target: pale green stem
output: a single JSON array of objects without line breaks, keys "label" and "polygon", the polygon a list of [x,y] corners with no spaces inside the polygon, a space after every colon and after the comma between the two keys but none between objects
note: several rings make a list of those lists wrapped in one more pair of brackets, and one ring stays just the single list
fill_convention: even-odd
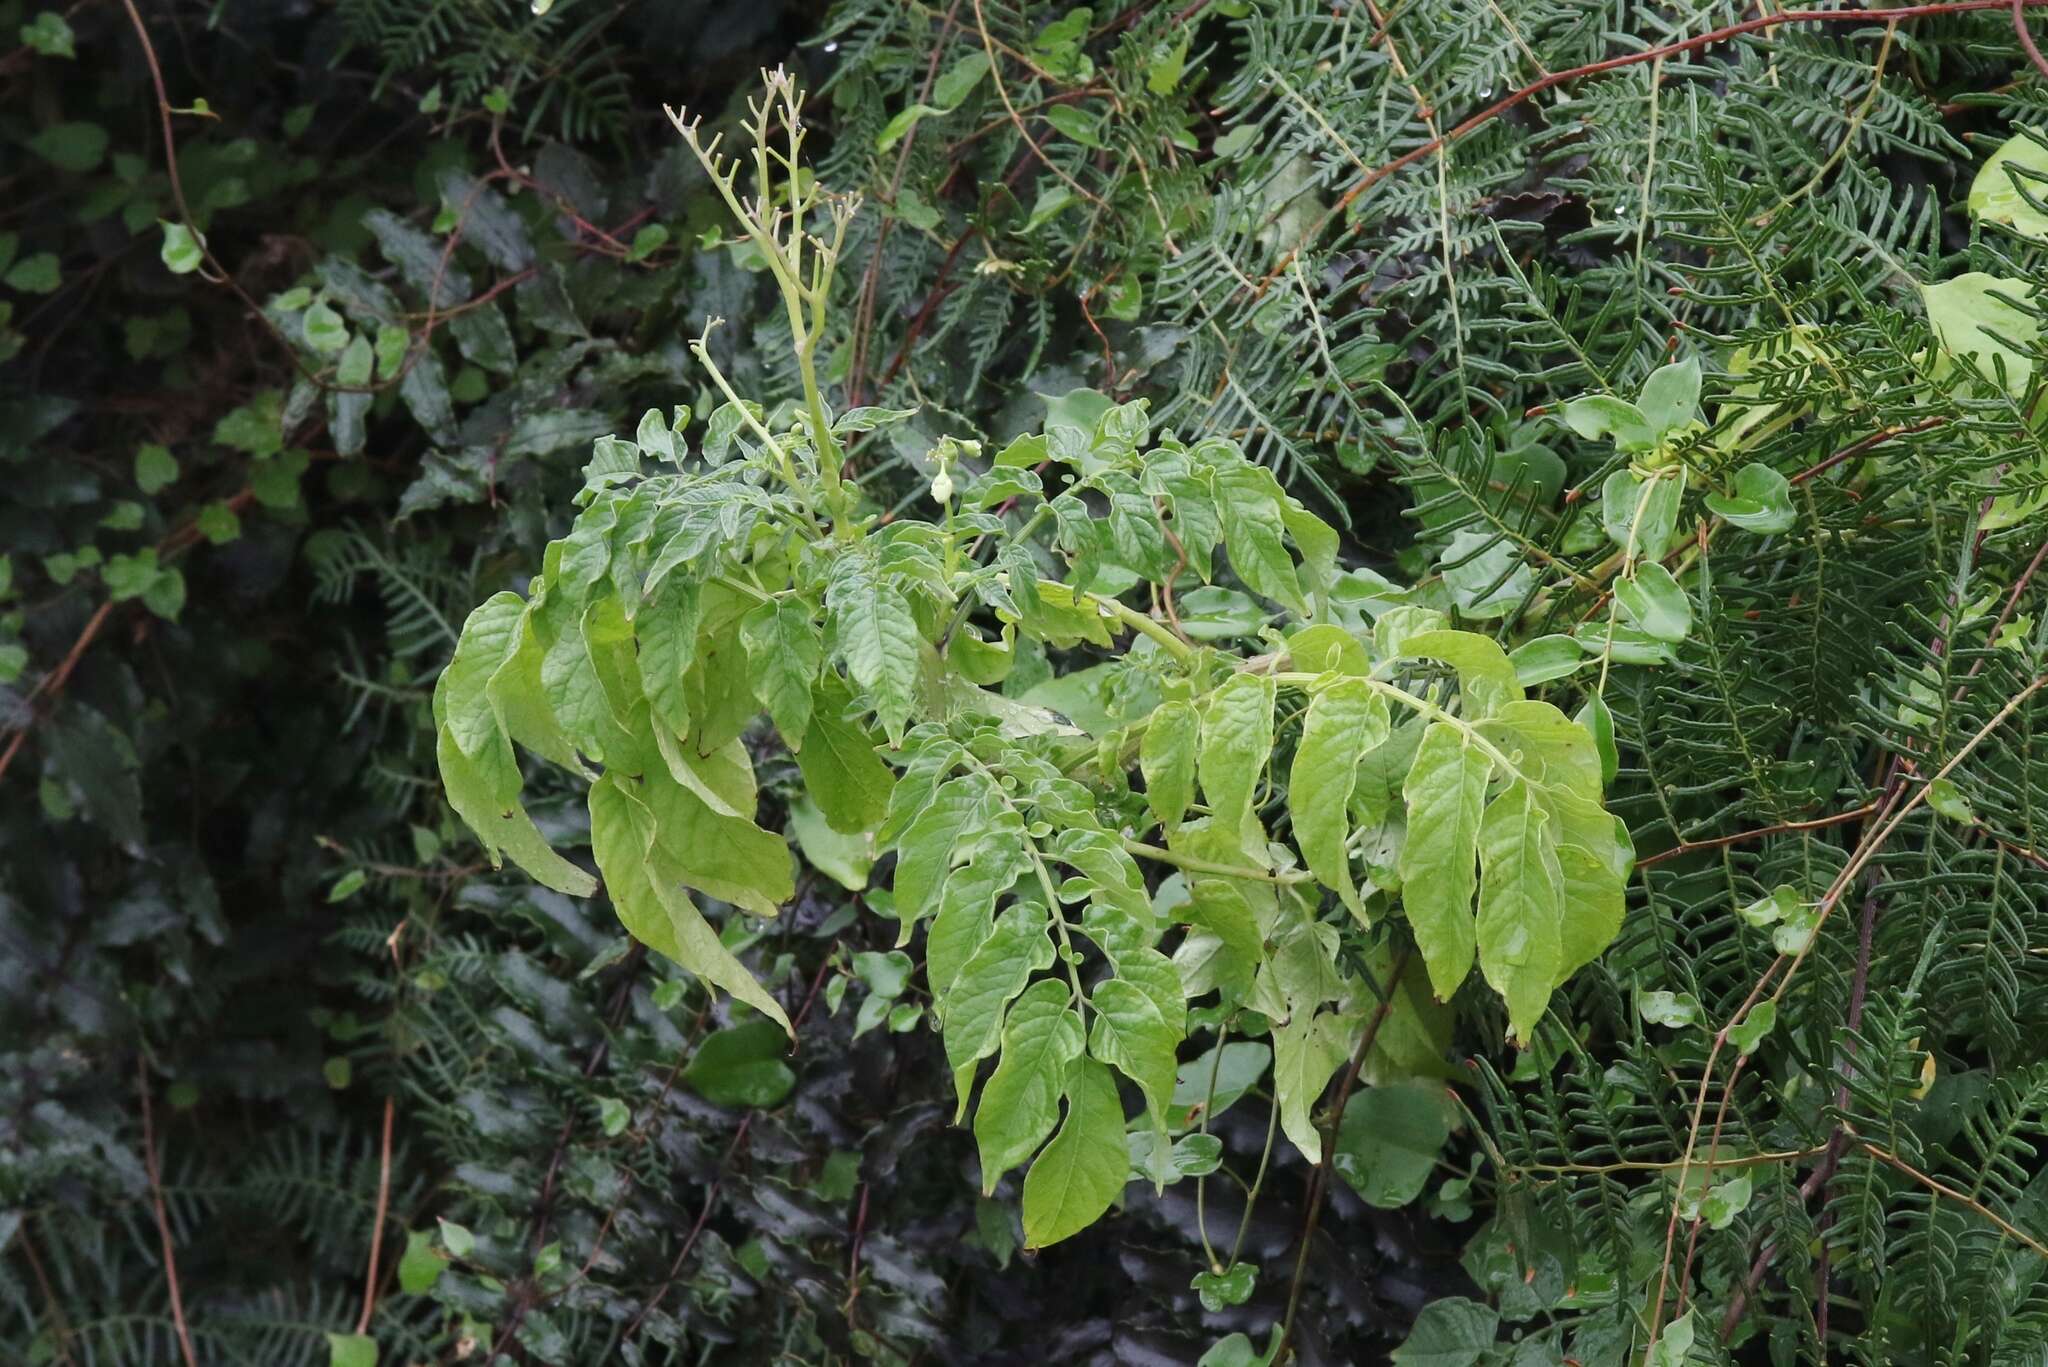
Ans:
[{"label": "pale green stem", "polygon": [[1178,867],[1188,872],[1201,873],[1279,884],[1293,884],[1313,881],[1313,874],[1300,871],[1270,871],[1205,859],[1146,844],[1131,838],[1125,838],[1122,843],[1127,852],[1135,856]]},{"label": "pale green stem", "polygon": [[[806,490],[786,449],[754,414],[747,404],[740,399],[709,355],[703,337],[689,344],[692,353],[713,379],[715,385],[735,408],[744,423],[775,457],[780,475],[802,501],[815,529],[815,509],[811,504]],[[723,320],[714,319],[707,323],[706,337],[710,328]]]},{"label": "pale green stem", "polygon": [[[946,628],[939,638],[938,646],[943,651],[947,643],[972,611],[974,599],[964,594]],[[1050,515],[1050,505],[1043,502],[1009,539],[1012,544],[1024,543]],[[985,533],[976,538],[966,553],[968,560],[973,560],[986,537]],[[949,506],[948,515],[950,521],[951,511]]]},{"label": "pale green stem", "polygon": [[[1364,676],[1361,681],[1390,700],[1414,711],[1458,728],[1473,745],[1484,753],[1506,774],[1534,783],[1538,782],[1527,774],[1470,722],[1427,700],[1415,696],[1395,685]],[[1306,689],[1329,676],[1299,672],[1282,672],[1271,675],[1276,683]]]},{"label": "pale green stem", "polygon": [[[1043,857],[1036,844],[1027,838],[1025,847],[1047,902],[1047,909],[1059,940],[1060,956],[1068,976],[1075,1005],[1086,1015],[1088,1003],[1079,978],[1075,952],[1072,947],[1069,932],[1055,884]],[[981,761],[970,756],[970,763],[990,780],[1005,806],[1023,823],[1023,814],[1003,787],[1000,778]]]},{"label": "pale green stem", "polygon": [[[1219,1026],[1216,1046],[1212,1055],[1212,1066],[1205,1097],[1199,1131],[1203,1136],[1208,1134],[1224,1045],[1228,1037],[1228,1022]],[[1206,1227],[1205,1192],[1206,1174],[1196,1179],[1196,1203],[1197,1225],[1207,1264],[1212,1272],[1220,1275],[1226,1269],[1218,1264]]]},{"label": "pale green stem", "polygon": [[1230,1265],[1236,1265],[1246,1239],[1258,1196],[1268,1169],[1275,1142],[1277,1124],[1281,1109],[1277,1094],[1270,1099],[1268,1126],[1258,1168],[1246,1198],[1246,1203],[1231,1250]]},{"label": "pale green stem", "polygon": [[710,582],[732,589],[763,603],[776,601],[776,595],[767,592],[755,585],[730,575],[715,575]]},{"label": "pale green stem", "polygon": [[1185,664],[1193,660],[1195,653],[1194,648],[1172,634],[1170,630],[1147,615],[1112,598],[1085,592],[1076,595],[1106,609],[1131,629],[1150,638],[1178,662]]}]

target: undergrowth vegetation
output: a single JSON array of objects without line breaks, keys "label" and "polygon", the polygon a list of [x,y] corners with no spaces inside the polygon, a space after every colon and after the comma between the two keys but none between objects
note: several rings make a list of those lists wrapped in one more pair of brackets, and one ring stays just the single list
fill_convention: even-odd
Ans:
[{"label": "undergrowth vegetation", "polygon": [[2048,471],[2040,291],[2048,276],[2048,71],[2003,0],[1817,12],[1471,0],[1400,7],[1237,0],[1116,11],[978,0],[741,6],[352,0],[327,8],[0,2],[8,197],[0,228],[0,766],[0,1362],[811,1362],[2006,1363],[2048,1352],[2048,858],[2042,834]]}]

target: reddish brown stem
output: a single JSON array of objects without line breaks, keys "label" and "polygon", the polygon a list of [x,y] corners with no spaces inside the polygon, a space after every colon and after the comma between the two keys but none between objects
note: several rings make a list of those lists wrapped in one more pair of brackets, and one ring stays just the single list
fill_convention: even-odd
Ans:
[{"label": "reddish brown stem", "polygon": [[1338,1128],[1364,1064],[1393,1006],[1411,951],[1405,946],[1395,959],[1386,980],[1384,995],[1361,1035],[1343,1075],[1321,1135],[1320,1156],[1310,1181],[1307,1197],[1308,1214],[1298,1250],[1280,1336],[1269,1361],[1283,1364],[1295,1325],[1309,1254],[1319,1225],[1335,1153]]},{"label": "reddish brown stem", "polygon": [[367,1334],[374,1310],[384,1228],[389,1205],[395,1100],[387,1098],[384,1110],[382,1129],[379,1187],[372,1232],[363,1303],[356,1330],[357,1335]]},{"label": "reddish brown stem", "polygon": [[174,1327],[185,1367],[198,1367],[185,1314],[173,1240],[163,1197],[146,1058],[138,1056],[138,1090],[140,1095],[144,1135],[144,1154],[155,1219],[159,1233]]},{"label": "reddish brown stem", "polygon": [[1290,268],[1297,255],[1331,223],[1342,219],[1357,200],[1382,180],[1458,141],[1503,114],[1550,89],[1570,81],[1697,51],[1744,35],[1789,24],[1894,23],[2012,6],[2016,10],[2047,4],[2048,0],[1945,0],[1941,3],[1911,5],[1877,11],[1855,8],[1836,10],[1785,10],[1767,13],[1670,44],[1654,46],[1553,73],[1511,92],[1446,131],[1373,170],[1354,183],[1260,281],[1256,290],[1261,293]]},{"label": "reddish brown stem", "polygon": [[2025,19],[2024,10],[2025,0],[2012,0],[2011,13],[2014,31],[2035,69],[2044,76],[2048,76],[2048,61],[2035,43]]},{"label": "reddish brown stem", "polygon": [[1945,417],[1935,416],[1907,426],[1884,429],[1839,450],[1813,466],[1791,477],[1789,482],[1796,485],[1804,483],[1837,466],[1897,437],[1926,431],[1947,421]]},{"label": "reddish brown stem", "polygon": [[[54,698],[62,692],[86,652],[102,632],[110,617],[114,604],[111,599],[102,603],[88,620],[59,664],[41,678],[22,700],[31,704],[42,697]],[[183,525],[157,544],[157,552],[166,561],[198,542],[197,520]],[[0,779],[4,779],[34,723],[35,715],[31,713],[0,753]],[[238,512],[253,500],[253,491],[245,488],[227,501],[228,509]]]},{"label": "reddish brown stem", "polygon": [[1770,826],[1699,841],[1683,841],[1671,849],[1659,852],[1637,861],[1637,868],[1646,868],[1692,853],[1766,838],[1772,835],[1823,828],[1858,820],[1870,814],[1876,808],[1874,803],[1848,811],[1810,820],[1781,822]]}]

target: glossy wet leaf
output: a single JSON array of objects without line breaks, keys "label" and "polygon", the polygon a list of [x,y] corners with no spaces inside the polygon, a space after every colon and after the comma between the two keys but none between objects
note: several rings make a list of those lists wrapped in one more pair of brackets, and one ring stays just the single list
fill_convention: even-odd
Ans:
[{"label": "glossy wet leaf", "polygon": [[706,1099],[720,1105],[767,1108],[778,1105],[789,1093],[796,1079],[785,1058],[790,1041],[778,1024],[761,1019],[710,1033],[697,1047],[681,1075],[683,1082]]},{"label": "glossy wet leaf", "polygon": [[1438,1157],[1450,1137],[1452,1112],[1440,1086],[1422,1080],[1359,1089],[1349,1099],[1339,1128],[1333,1162],[1336,1171],[1369,1204],[1386,1209],[1400,1208],[1419,1197],[1427,1185]]},{"label": "glossy wet leaf", "polygon": [[1123,1191],[1128,1166],[1124,1134],[1124,1118],[1110,1070],[1092,1059],[1080,1058],[1068,1064],[1065,1074],[1065,1116],[1058,1133],[1033,1163],[1024,1181],[1022,1205],[1026,1247],[1040,1248],[1072,1236],[1097,1221]]}]

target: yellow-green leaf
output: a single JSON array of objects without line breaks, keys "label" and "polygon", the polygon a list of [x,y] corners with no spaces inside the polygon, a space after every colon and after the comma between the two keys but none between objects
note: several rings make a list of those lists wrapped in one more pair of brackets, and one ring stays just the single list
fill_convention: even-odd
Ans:
[{"label": "yellow-green leaf", "polygon": [[1507,1002],[1512,1035],[1523,1042],[1529,1041],[1563,972],[1564,958],[1561,928],[1563,878],[1549,816],[1526,783],[1518,780],[1487,806],[1481,823],[1479,849],[1482,873],[1477,931],[1478,953],[1482,975]]},{"label": "yellow-green leaf", "polygon": [[1351,878],[1346,843],[1350,834],[1349,803],[1363,754],[1385,742],[1391,729],[1387,701],[1363,679],[1346,678],[1319,692],[1309,704],[1290,773],[1289,799],[1295,837],[1310,871],[1325,885],[1332,888],[1361,921],[1365,914]]},{"label": "yellow-green leaf", "polygon": [[752,689],[792,753],[800,751],[808,729],[813,697],[813,687],[822,657],[822,643],[809,606],[791,597],[760,604],[742,619],[741,636],[746,650]]},{"label": "yellow-green leaf", "polygon": [[2005,223],[2026,236],[2048,239],[2048,215],[2029,201],[2028,196],[2048,202],[2048,147],[2027,131],[2020,131],[2003,143],[1981,167],[1973,181],[1966,201],[1970,214],[1981,220]]},{"label": "yellow-green leaf", "polygon": [[1473,895],[1477,880],[1475,865],[1489,760],[1455,724],[1437,721],[1426,729],[1403,787],[1409,826],[1400,857],[1404,907],[1438,996],[1448,1001],[1470,970],[1475,946]]},{"label": "yellow-green leaf", "polygon": [[1208,797],[1214,826],[1232,836],[1242,830],[1272,747],[1274,690],[1270,678],[1240,673],[1233,676],[1212,694],[1202,716],[1198,769],[1202,789]]},{"label": "yellow-green leaf", "polygon": [[1141,740],[1140,763],[1148,806],[1161,824],[1169,828],[1179,823],[1194,799],[1199,721],[1193,705],[1184,701],[1171,701],[1153,711]]},{"label": "yellow-green leaf", "polygon": [[1067,1238],[1099,1220],[1122,1191],[1128,1171],[1123,1112],[1109,1068],[1094,1060],[1078,1057],[1067,1066],[1065,1077],[1066,1117],[1058,1134],[1031,1166],[1023,1187],[1022,1214],[1026,1247],[1039,1248]]},{"label": "yellow-green leaf", "polygon": [[1179,1033],[1168,1026],[1156,1004],[1139,988],[1118,978],[1096,985],[1089,1000],[1095,1018],[1089,1039],[1089,1054],[1121,1072],[1137,1084],[1154,1116],[1163,1124],[1165,1111],[1173,1091]]},{"label": "yellow-green leaf", "polygon": [[682,889],[681,880],[668,865],[655,840],[654,814],[625,786],[629,781],[607,772],[592,785],[589,797],[593,850],[618,917],[632,936],[777,1022],[795,1038],[781,1006],[725,946]]},{"label": "yellow-green leaf", "polygon": [[981,1095],[974,1119],[984,1193],[991,1193],[1002,1176],[1029,1157],[1058,1123],[1061,1086],[1067,1064],[1080,1056],[1083,1046],[1083,1025],[1070,1003],[1070,989],[1063,980],[1046,979],[1032,985],[1011,1008],[1002,1031],[1002,1056]]},{"label": "yellow-green leaf", "polygon": [[445,791],[451,805],[477,835],[496,867],[505,854],[541,884],[572,896],[590,896],[596,889],[596,881],[553,850],[518,801],[519,775],[508,742],[487,748],[481,761],[464,755],[446,726],[438,731],[437,757]]}]

